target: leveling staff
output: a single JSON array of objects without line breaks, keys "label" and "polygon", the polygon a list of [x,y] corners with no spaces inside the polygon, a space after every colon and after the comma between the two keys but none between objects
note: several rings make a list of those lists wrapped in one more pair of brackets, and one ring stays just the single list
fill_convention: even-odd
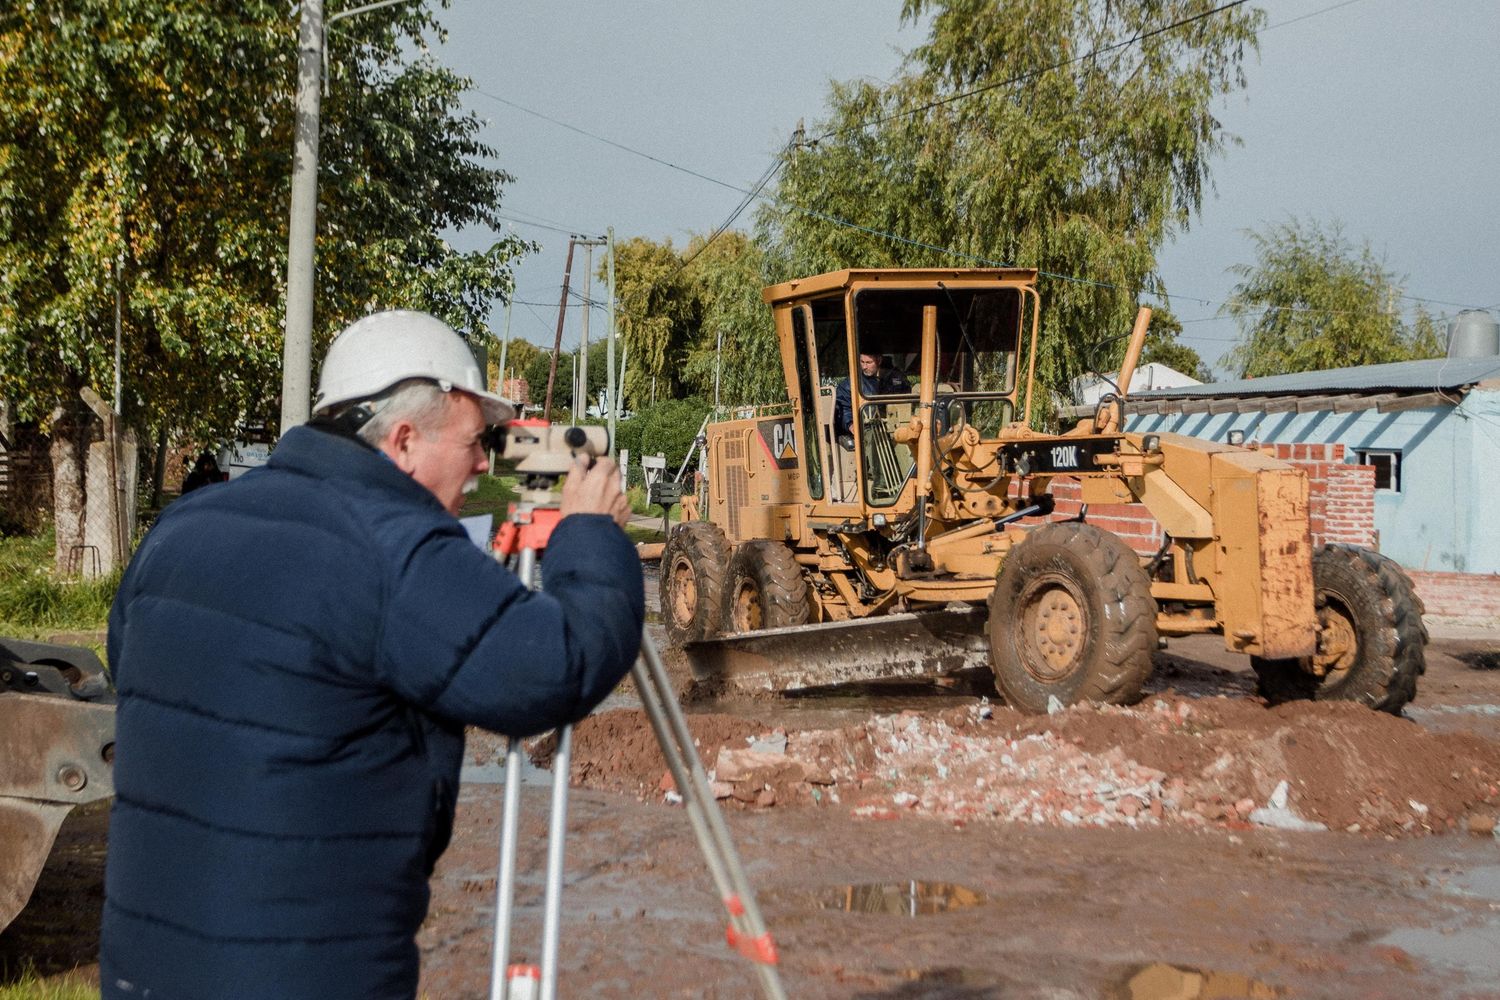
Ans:
[{"label": "leveling staff", "polygon": [[565,482],[558,525],[541,564],[546,593],[534,593],[470,542],[454,515],[487,460],[479,439],[486,425],[512,418],[512,405],[487,391],[471,355],[456,333],[426,313],[386,312],[357,321],[332,344],[321,374],[314,422],[284,434],[267,466],[171,505],[128,566],[110,617],[108,654],[119,693],[117,748],[101,950],[101,985],[107,1000],[414,998],[420,968],[414,937],[428,909],[428,877],[451,835],[466,723],[519,738],[582,718],[612,689],[636,659],[645,612],[640,562],[621,528],[629,513],[613,461],[578,467]]}]

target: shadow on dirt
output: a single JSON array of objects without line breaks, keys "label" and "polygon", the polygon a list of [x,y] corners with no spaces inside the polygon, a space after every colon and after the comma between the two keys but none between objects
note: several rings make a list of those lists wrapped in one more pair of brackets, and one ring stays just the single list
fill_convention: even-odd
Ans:
[{"label": "shadow on dirt", "polygon": [[1454,654],[1456,658],[1465,664],[1469,669],[1480,671],[1500,670],[1500,650],[1476,650]]}]

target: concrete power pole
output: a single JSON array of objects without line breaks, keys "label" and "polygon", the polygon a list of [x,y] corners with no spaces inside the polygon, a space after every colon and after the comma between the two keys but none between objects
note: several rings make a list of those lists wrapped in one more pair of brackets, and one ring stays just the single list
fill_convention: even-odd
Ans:
[{"label": "concrete power pole", "polygon": [[296,93],[295,140],[289,228],[280,434],[309,420],[311,389],[310,374],[313,301],[320,101],[320,74],[324,32],[322,0],[302,0],[299,36],[298,84]]},{"label": "concrete power pole", "polygon": [[583,244],[586,251],[586,262],[584,282],[583,307],[578,365],[579,380],[574,387],[579,404],[575,406],[573,420],[574,424],[580,424],[586,419],[589,398],[588,385],[588,355],[591,312],[592,252],[597,241],[588,241]]},{"label": "concrete power pole", "polygon": [[617,335],[615,308],[615,256],[614,231],[612,226],[607,228],[608,322],[606,361],[608,371],[606,392],[607,398],[609,446],[609,453],[612,458],[617,454],[616,441],[616,425],[618,410],[618,401],[615,362],[615,347]]},{"label": "concrete power pole", "polygon": [[586,268],[583,299],[584,310],[582,318],[579,370],[580,383],[577,390],[579,405],[575,410],[574,423],[581,423],[586,417],[589,400],[588,383],[588,354],[590,327],[590,316],[592,309],[591,289],[592,283],[592,248],[606,245],[608,240],[597,238],[577,241],[586,249]]}]

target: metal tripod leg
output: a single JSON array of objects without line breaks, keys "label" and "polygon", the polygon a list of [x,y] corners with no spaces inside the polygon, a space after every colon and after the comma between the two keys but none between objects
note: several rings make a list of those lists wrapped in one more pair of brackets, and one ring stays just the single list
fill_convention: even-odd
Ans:
[{"label": "metal tripod leg", "polygon": [[[540,995],[539,1000],[556,1000],[556,991],[561,900],[566,832],[566,816],[571,766],[571,725],[559,726],[556,752],[554,756],[544,905]],[[496,919],[493,944],[490,1000],[507,1000],[511,929],[513,921],[522,760],[521,741],[511,738],[507,743],[499,869],[497,880]],[[537,551],[525,547],[519,554],[517,575],[523,584],[534,589],[537,569]]]},{"label": "metal tripod leg", "polygon": [[767,1000],[784,1000],[785,996],[778,972],[775,945],[765,925],[736,850],[709,786],[684,717],[651,636],[643,634],[641,656],[632,671],[637,690],[680,794],[711,875],[730,916],[729,942],[754,963]]}]

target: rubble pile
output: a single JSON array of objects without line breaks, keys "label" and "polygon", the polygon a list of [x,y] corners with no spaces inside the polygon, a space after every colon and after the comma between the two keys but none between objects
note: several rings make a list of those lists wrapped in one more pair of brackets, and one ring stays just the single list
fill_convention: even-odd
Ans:
[{"label": "rubble pile", "polygon": [[[836,807],[873,820],[923,816],[955,823],[1004,822],[1070,827],[1208,825],[1238,829],[1260,826],[1290,831],[1328,830],[1397,836],[1458,830],[1491,831],[1500,801],[1500,744],[1469,734],[1433,734],[1412,723],[1350,704],[1308,703],[1272,708],[1242,700],[1161,695],[1133,707],[1074,706],[1047,716],[1028,716],[982,702],[959,709],[872,715],[844,728],[789,730],[734,715],[695,714],[687,718],[716,796],[729,808]],[[585,720],[575,729],[573,783],[637,796],[645,800],[681,801],[642,712],[620,709]],[[532,755],[544,767],[550,755],[545,742]]]}]

